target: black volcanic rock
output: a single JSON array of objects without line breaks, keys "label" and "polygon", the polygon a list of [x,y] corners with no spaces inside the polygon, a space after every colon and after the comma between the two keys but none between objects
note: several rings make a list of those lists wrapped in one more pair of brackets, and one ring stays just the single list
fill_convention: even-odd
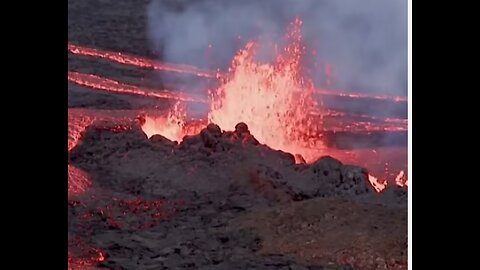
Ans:
[{"label": "black volcanic rock", "polygon": [[[384,195],[377,195],[367,181],[366,171],[362,168],[343,164],[332,157],[323,157],[312,164],[295,164],[295,157],[289,153],[274,150],[257,142],[246,125],[239,124],[235,131],[222,131],[217,125],[210,125],[194,136],[187,136],[179,145],[160,135],[152,136],[149,140],[137,125],[109,125],[105,123],[97,123],[86,130],[81,141],[70,154],[70,163],[86,171],[94,182],[86,200],[69,206],[69,240],[79,236],[89,239],[91,245],[102,249],[109,257],[99,265],[114,269],[187,269],[319,269],[296,261],[285,255],[258,255],[265,240],[254,230],[229,226],[238,216],[254,213],[263,208],[289,205],[311,200],[316,197],[335,197],[343,200],[372,202],[398,206],[406,200],[406,192],[395,188]],[[164,204],[145,210],[144,206],[147,201],[165,201]],[[121,202],[139,202],[135,204],[118,204]],[[103,190],[100,194],[93,193],[96,189]]]},{"label": "black volcanic rock", "polygon": [[312,164],[295,164],[295,159],[292,154],[272,149],[259,143],[249,131],[247,125],[243,123],[236,124],[236,131],[221,131],[220,127],[211,123],[197,135],[187,136],[179,145],[160,135],[154,135],[149,140],[137,125],[127,126],[109,126],[103,123],[94,125],[86,130],[81,143],[71,153],[71,163],[89,172],[100,182],[106,184],[119,191],[123,190],[135,193],[149,191],[147,196],[167,196],[184,191],[200,193],[219,192],[227,194],[230,187],[237,186],[234,190],[241,190],[249,197],[257,197],[264,201],[283,201],[285,196],[292,198],[306,198],[335,196],[348,197],[372,193],[373,188],[368,184],[366,171],[360,167],[345,165],[331,157],[323,157]]},{"label": "black volcanic rock", "polygon": [[169,139],[159,134],[156,134],[149,138],[150,142],[151,142],[155,144],[162,145],[169,147],[173,147],[179,144],[177,143],[179,142],[169,140]]},{"label": "black volcanic rock", "polygon": [[348,165],[344,165],[339,161],[329,156],[321,158],[312,164],[310,167],[318,181],[322,184],[322,189],[320,192],[323,196],[330,195],[331,190],[337,195],[354,196],[369,193],[374,191],[368,182],[368,175],[365,169],[356,166]]}]

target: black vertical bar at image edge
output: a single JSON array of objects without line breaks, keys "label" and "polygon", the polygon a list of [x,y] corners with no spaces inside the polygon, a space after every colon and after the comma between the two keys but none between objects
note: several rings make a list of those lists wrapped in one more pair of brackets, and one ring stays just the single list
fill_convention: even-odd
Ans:
[{"label": "black vertical bar at image edge", "polygon": [[67,53],[66,49],[67,41],[67,2],[34,2],[18,2],[19,6],[6,8],[5,14],[12,12],[8,24],[3,25],[13,32],[3,43],[11,47],[4,55],[5,59],[12,58],[12,65],[3,65],[10,72],[2,78],[7,82],[4,87],[4,117],[6,134],[16,142],[4,141],[4,149],[13,153],[4,156],[9,162],[3,177],[4,205],[7,210],[2,219],[7,227],[4,239],[11,244],[4,243],[9,254],[5,258],[6,269],[67,269],[67,147],[67,72],[66,68]]},{"label": "black vertical bar at image edge", "polygon": [[[459,242],[468,241],[470,236],[460,236],[468,230],[464,222],[470,223],[470,217],[463,216],[463,212],[470,207],[476,207],[476,203],[466,203],[465,199],[472,198],[468,193],[477,190],[468,184],[476,179],[466,162],[470,159],[468,155],[453,153],[470,141],[467,133],[476,133],[464,129],[465,125],[459,122],[466,120],[466,116],[455,114],[469,106],[468,101],[478,102],[473,98],[469,98],[462,92],[474,85],[461,86],[463,79],[467,77],[465,73],[471,65],[462,65],[459,53],[465,50],[466,43],[458,40],[457,36],[464,33],[459,29],[464,29],[466,25],[455,25],[466,17],[464,5],[458,6],[461,10],[456,12],[452,3],[432,4],[417,1],[412,8],[412,89],[412,117],[414,121],[412,128],[412,201],[412,225],[414,233],[412,240],[413,263],[420,269],[420,263],[427,269],[447,268],[452,269],[468,269],[474,261],[464,252],[468,252],[467,246],[461,247]],[[471,62],[472,58],[468,57],[463,59]],[[469,142],[475,144],[475,140]]]}]

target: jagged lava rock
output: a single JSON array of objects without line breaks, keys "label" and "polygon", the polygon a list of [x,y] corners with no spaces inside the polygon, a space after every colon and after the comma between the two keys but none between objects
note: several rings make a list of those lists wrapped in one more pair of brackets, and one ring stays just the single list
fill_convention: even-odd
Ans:
[{"label": "jagged lava rock", "polygon": [[[108,127],[96,125],[88,129],[82,142],[72,154],[71,159],[80,169],[100,171],[101,181],[117,188],[130,183],[137,183],[135,190],[165,196],[181,191],[208,192],[227,192],[230,187],[241,184],[247,186],[260,181],[263,185],[268,184],[271,188],[280,190],[293,198],[304,198],[339,196],[348,197],[372,193],[373,188],[368,184],[366,171],[360,167],[345,165],[331,157],[323,157],[312,164],[295,164],[295,158],[292,154],[270,148],[259,143],[251,133],[245,123],[240,123],[235,126],[235,131],[222,131],[218,125],[210,124],[197,135],[187,136],[178,145],[159,134],[149,139],[137,126],[127,127]],[[253,190],[250,186],[239,190]]]}]

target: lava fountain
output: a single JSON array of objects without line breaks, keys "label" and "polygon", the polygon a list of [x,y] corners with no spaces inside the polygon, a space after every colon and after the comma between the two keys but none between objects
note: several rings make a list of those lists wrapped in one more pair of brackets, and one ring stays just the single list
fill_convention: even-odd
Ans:
[{"label": "lava fountain", "polygon": [[[252,41],[247,43],[244,49],[240,50],[233,59],[231,67],[226,75],[222,76],[220,86],[215,90],[209,92],[209,102],[208,123],[214,123],[225,129],[233,129],[237,123],[243,122],[247,124],[251,132],[259,142],[265,144],[274,149],[288,152],[295,155],[299,162],[303,160],[309,163],[315,161],[321,156],[330,154],[318,135],[324,125],[324,117],[329,113],[319,106],[314,96],[315,86],[312,80],[305,77],[302,71],[302,61],[305,54],[301,31],[302,21],[298,18],[291,23],[286,36],[286,46],[277,53],[273,61],[267,63],[256,60],[262,45]],[[189,135],[185,111],[180,111],[177,103],[168,115],[158,118],[147,116],[143,127],[144,132],[150,137],[155,134],[160,134],[171,140],[180,141],[184,135]],[[386,182],[370,175],[369,180],[378,192],[386,188]],[[316,117],[311,117],[312,107],[317,113]]]},{"label": "lava fountain", "polygon": [[166,116],[155,117],[153,116],[145,116],[145,120],[142,126],[142,129],[149,138],[155,134],[159,134],[173,141],[181,141],[185,134],[184,129],[185,125],[186,113],[185,107],[181,103],[177,102],[169,112]]},{"label": "lava fountain", "polygon": [[269,145],[271,148],[305,156],[308,149],[301,146],[306,144],[305,131],[309,130],[309,121],[307,108],[311,108],[315,103],[312,95],[314,88],[313,82],[304,78],[301,73],[301,61],[305,49],[302,44],[302,37],[300,29],[303,22],[297,18],[291,25],[287,37],[288,44],[281,52],[272,63],[260,63],[255,60],[259,45],[254,42],[249,42],[234,58],[226,80],[217,90],[210,93],[211,101],[211,109],[208,115],[208,121],[216,124],[223,128],[233,128],[238,122],[245,122],[254,136],[262,143]]}]

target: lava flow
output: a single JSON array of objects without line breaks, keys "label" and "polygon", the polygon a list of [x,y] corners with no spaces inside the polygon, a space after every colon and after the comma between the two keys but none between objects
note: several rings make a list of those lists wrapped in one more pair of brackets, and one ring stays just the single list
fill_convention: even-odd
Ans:
[{"label": "lava flow", "polygon": [[132,56],[124,54],[117,52],[111,52],[103,50],[96,49],[84,47],[72,44],[68,44],[68,49],[71,53],[86,56],[96,57],[113,61],[123,64],[133,65],[137,67],[146,68],[157,70],[175,72],[188,74],[192,74],[196,76],[210,78],[216,78],[216,73],[214,72],[203,70],[193,66],[155,62],[155,61],[145,58]]},{"label": "lava flow", "polygon": [[[114,52],[86,47],[72,44],[68,44],[68,50],[73,54],[100,58],[110,60],[122,64],[130,65],[141,68],[145,68],[163,71],[174,72],[185,74],[189,74],[200,77],[209,78],[224,78],[229,74],[220,74],[222,73],[202,69],[189,65],[184,65],[158,62],[147,58],[129,55],[118,52]],[[335,90],[336,91],[321,89],[314,89],[314,93],[319,95],[344,97],[358,99],[370,99],[400,102],[407,102],[407,97],[401,96],[374,95]]]},{"label": "lava flow", "polygon": [[[403,132],[407,131],[407,123],[406,119],[392,118],[382,118],[366,115],[347,114],[347,113],[329,110],[327,111],[322,110],[317,107],[310,107],[303,112],[309,115],[312,132],[307,132],[312,135],[316,132],[322,131],[363,133],[383,131],[384,132]],[[131,95],[135,95],[144,97],[201,103],[208,103],[207,99],[199,96],[191,95],[179,91],[167,90],[150,89],[119,82],[96,75],[76,72],[69,72],[69,80],[74,83],[93,89],[113,93]],[[162,115],[159,120],[155,120],[156,117],[149,117],[148,122],[149,130],[163,130],[162,124],[165,122]],[[322,122],[321,120],[327,118],[335,118],[333,122],[326,125],[318,125]],[[191,131],[191,123],[182,119],[185,128]],[[172,138],[175,140],[184,137],[179,135]],[[171,126],[166,129],[171,129],[178,125]],[[182,135],[190,135],[191,133],[187,132]],[[352,121],[352,119],[360,119],[357,121]],[[171,137],[165,136],[171,139]],[[197,123],[192,124],[197,125]]]},{"label": "lava flow", "polygon": [[87,74],[69,71],[68,74],[68,80],[75,83],[80,85],[102,90],[109,92],[114,92],[122,94],[138,95],[152,98],[171,99],[182,101],[207,103],[207,100],[200,97],[196,97],[188,95],[178,92],[173,92],[166,90],[160,90],[148,89],[126,84],[121,83],[113,80],[90,74]]}]

